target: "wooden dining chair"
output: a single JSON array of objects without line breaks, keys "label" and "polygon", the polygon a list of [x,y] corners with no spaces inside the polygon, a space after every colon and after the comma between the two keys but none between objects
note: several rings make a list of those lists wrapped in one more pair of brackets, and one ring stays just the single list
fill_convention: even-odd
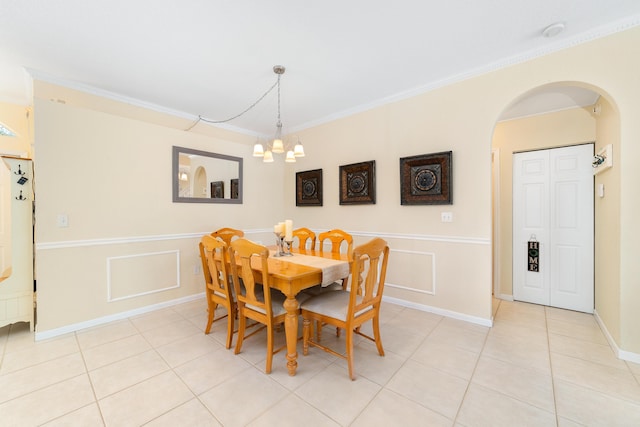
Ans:
[{"label": "wooden dining chair", "polygon": [[[350,290],[323,293],[309,299],[301,304],[301,314],[303,318],[303,354],[308,355],[310,345],[320,348],[327,352],[347,360],[350,379],[355,380],[353,345],[354,334],[358,334],[374,342],[381,357],[384,353],[379,328],[379,318],[380,308],[384,287],[389,251],[388,243],[380,238],[375,238],[370,241],[355,248],[353,252],[352,271],[353,278]],[[346,356],[339,353],[313,340],[311,331],[312,321],[329,324],[345,330],[346,340]],[[372,321],[373,337],[367,335],[361,332],[360,326],[370,320]]]},{"label": "wooden dining chair", "polygon": [[[231,242],[229,254],[232,274],[236,297],[239,323],[237,343],[235,349],[235,354],[240,354],[245,339],[266,328],[267,332],[267,356],[265,373],[271,373],[273,355],[285,348],[286,345],[274,350],[274,327],[284,322],[286,311],[283,306],[285,299],[284,295],[277,290],[270,288],[269,283],[268,259],[269,251],[267,247],[255,243],[243,238],[239,238]],[[245,333],[247,326],[247,319],[251,319],[263,325],[255,330],[245,337]],[[254,275],[254,271],[251,264],[252,258],[260,264],[262,272],[258,281]]]},{"label": "wooden dining chair", "polygon": [[[346,246],[346,251],[351,261],[351,256],[353,249],[353,238],[351,234],[339,229],[334,229],[329,231],[320,233],[318,236],[319,244],[319,249],[322,251],[329,251],[333,253],[340,253],[345,242]],[[343,290],[347,290],[348,282],[348,276],[340,281],[340,285]],[[330,285],[329,287],[325,287],[325,290],[332,290],[336,289],[335,285]]]},{"label": "wooden dining chair", "polygon": [[[208,307],[208,319],[204,334],[209,334],[213,323],[226,317],[227,319],[227,328],[226,349],[231,347],[234,330],[234,320],[236,316],[236,305],[228,279],[227,266],[226,262],[219,262],[224,259],[227,249],[227,244],[223,241],[215,238],[209,235],[204,235],[199,244],[200,254],[205,282],[205,291]],[[226,310],[226,314],[220,316],[215,319],[215,312],[218,306],[223,306]]]},{"label": "wooden dining chair", "polygon": [[295,230],[293,230],[292,234],[295,242],[296,236],[298,240],[298,248],[303,250],[307,249],[307,242],[310,242],[310,249],[314,250],[316,246],[316,234],[311,230],[307,228],[302,227]]},{"label": "wooden dining chair", "polygon": [[222,239],[229,247],[233,238],[240,238],[244,237],[244,233],[242,230],[230,228],[221,228],[211,233],[211,236]]}]

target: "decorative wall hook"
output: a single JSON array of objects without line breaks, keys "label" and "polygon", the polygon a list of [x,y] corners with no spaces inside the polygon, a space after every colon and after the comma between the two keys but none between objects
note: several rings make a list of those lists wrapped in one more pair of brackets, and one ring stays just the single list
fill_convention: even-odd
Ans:
[{"label": "decorative wall hook", "polygon": [[19,167],[18,171],[14,172],[14,174],[21,176],[25,175],[26,173],[22,171],[21,170],[21,165],[19,165]]},{"label": "decorative wall hook", "polygon": [[17,200],[25,201],[29,199],[28,198],[23,196],[22,191],[21,189],[20,191],[20,195],[17,197],[14,198]]},{"label": "decorative wall hook", "polygon": [[593,159],[592,163],[592,167],[595,168],[596,168],[602,164],[606,161],[606,156],[600,155],[601,154],[596,154]]},{"label": "decorative wall hook", "polygon": [[612,167],[613,166],[612,161],[613,159],[612,144],[607,144],[599,150],[597,152],[593,158],[592,163],[593,171],[594,175],[598,174]]}]

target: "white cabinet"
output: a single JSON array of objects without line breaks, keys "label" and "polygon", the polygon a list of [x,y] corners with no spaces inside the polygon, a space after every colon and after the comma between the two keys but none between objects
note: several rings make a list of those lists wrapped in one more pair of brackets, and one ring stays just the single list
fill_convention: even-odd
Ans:
[{"label": "white cabinet", "polygon": [[2,157],[0,164],[0,327],[17,322],[30,322],[30,330],[34,331],[34,310],[33,249],[33,186],[32,161],[28,159],[9,157]]}]

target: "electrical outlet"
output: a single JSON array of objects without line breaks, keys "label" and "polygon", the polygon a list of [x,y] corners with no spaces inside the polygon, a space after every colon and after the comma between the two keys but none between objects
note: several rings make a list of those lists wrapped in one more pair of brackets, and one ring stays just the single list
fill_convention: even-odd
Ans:
[{"label": "electrical outlet", "polygon": [[441,215],[441,221],[444,222],[452,222],[453,220],[453,213],[451,212],[442,212]]}]

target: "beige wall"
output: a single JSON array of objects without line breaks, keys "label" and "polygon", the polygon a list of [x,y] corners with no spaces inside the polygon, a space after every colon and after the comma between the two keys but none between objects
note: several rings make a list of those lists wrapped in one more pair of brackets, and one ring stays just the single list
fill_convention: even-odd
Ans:
[{"label": "beige wall", "polygon": [[[76,105],[51,102],[46,89],[35,87],[36,143],[36,172],[39,182],[37,228],[38,284],[46,295],[39,295],[42,313],[42,331],[195,293],[198,279],[190,271],[196,262],[195,234],[225,225],[256,231],[251,237],[267,240],[272,224],[286,217],[313,229],[344,228],[363,240],[374,234],[386,237],[392,244],[395,273],[387,295],[421,307],[466,316],[475,321],[491,318],[491,145],[497,117],[510,102],[528,90],[552,82],[585,84],[600,89],[620,112],[620,151],[626,155],[613,167],[620,168],[620,286],[621,294],[619,347],[640,354],[640,312],[631,310],[640,303],[638,248],[640,224],[635,220],[640,202],[636,183],[640,181],[640,169],[629,163],[639,157],[640,123],[635,119],[640,112],[640,81],[635,74],[640,64],[640,29],[632,29],[381,107],[300,132],[308,157],[292,166],[279,164],[264,165],[250,156],[252,139],[227,132],[184,132],[185,123],[146,117],[142,111],[125,114],[112,105],[96,107],[103,101]],[[245,204],[237,206],[171,204],[170,145],[220,151],[245,158]],[[184,272],[184,288],[136,298],[122,304],[105,302],[105,257],[134,252],[159,252],[172,248],[181,252],[180,270]],[[453,206],[400,206],[398,157],[453,150]],[[375,159],[377,175],[377,204],[345,207],[338,204],[338,166]],[[324,170],[324,207],[295,207],[295,172],[319,168]],[[81,299],[55,300],[57,294],[91,296],[94,306],[75,317],[67,313]],[[161,235],[162,240],[107,244],[109,239]],[[71,226],[64,230],[55,226],[56,213],[67,212]],[[439,216],[444,211],[453,212],[453,223],[442,223]],[[83,241],[87,250],[79,250],[64,242]],[[169,239],[173,235],[185,236],[186,241]],[[97,239],[100,245],[90,243],[86,239]]]},{"label": "beige wall", "polygon": [[32,156],[32,145],[33,141],[32,134],[32,127],[33,123],[31,119],[31,109],[23,106],[4,103],[0,102],[0,122],[3,123],[16,133],[16,137],[0,136],[0,153],[10,153],[15,155],[19,153],[25,153],[27,158]]},{"label": "beige wall", "polygon": [[[609,332],[616,341],[620,343],[621,333],[621,310],[620,297],[621,293],[620,272],[620,165],[621,154],[620,133],[620,121],[618,113],[605,98],[601,98],[597,104],[600,108],[600,114],[596,116],[597,122],[596,153],[606,145],[611,144],[613,148],[613,167],[603,171],[595,176],[596,197],[594,202],[596,223],[595,224],[595,305],[596,311],[606,325]],[[598,197],[598,188],[600,184],[604,185],[604,198]]]},{"label": "beige wall", "polygon": [[[37,199],[36,220],[36,245],[38,289],[38,331],[42,332],[105,317],[202,292],[202,275],[194,269],[199,265],[197,242],[200,235],[225,226],[250,229],[260,224],[268,225],[283,217],[283,195],[278,185],[268,185],[283,182],[283,169],[269,167],[246,156],[250,148],[244,136],[223,132],[224,139],[170,128],[113,114],[74,105],[72,100],[65,103],[40,98],[36,84],[35,114]],[[251,166],[244,169],[244,205],[172,203],[172,145],[243,157]],[[114,271],[108,269],[108,261],[122,258],[140,261],[139,289],[131,289],[132,295],[148,288],[150,279],[143,274],[142,263],[155,259],[159,269],[168,261],[165,252],[179,253],[179,273],[172,282],[181,284],[178,288],[113,302],[107,302],[109,280]],[[67,228],[56,227],[57,214],[66,214],[70,224]],[[60,87],[54,99],[64,99],[68,91]]]},{"label": "beige wall", "polygon": [[496,296],[512,296],[512,177],[513,165],[512,161],[514,152],[573,145],[588,142],[594,142],[596,138],[596,120],[587,108],[569,110],[497,123],[493,137],[493,148],[500,151],[500,164],[493,167],[499,167],[500,183],[499,203],[500,207],[498,228],[499,242],[499,262],[500,268],[499,275],[500,281],[499,290]]},{"label": "beige wall", "polygon": [[[326,227],[337,221],[350,230],[392,235],[401,234],[408,236],[392,246],[405,254],[418,247],[417,252],[435,255],[437,272],[437,293],[417,295],[396,289],[390,291],[408,299],[448,310],[459,310],[477,316],[490,316],[491,246],[483,243],[491,240],[491,147],[496,120],[507,105],[529,90],[548,84],[570,84],[588,87],[602,94],[620,113],[620,151],[625,154],[616,165],[620,174],[620,194],[621,206],[618,219],[621,229],[620,242],[614,237],[611,244],[620,246],[619,285],[623,301],[619,315],[621,334],[616,344],[625,351],[640,353],[640,334],[635,326],[640,323],[640,313],[630,308],[640,302],[640,287],[636,286],[640,271],[640,264],[633,260],[638,251],[632,242],[640,236],[640,226],[633,216],[640,203],[635,182],[640,182],[640,169],[627,164],[639,152],[640,124],[633,118],[640,110],[640,82],[632,71],[640,66],[640,29],[633,29],[500,70],[310,129],[300,133],[312,161],[303,166],[297,165],[295,170],[322,168],[324,172],[325,208],[298,208],[288,205],[287,214],[308,224]],[[453,150],[454,176],[454,204],[450,206],[400,206],[398,157],[435,152]],[[338,206],[338,169],[340,165],[375,159],[377,163],[378,202],[373,206]],[[596,122],[587,111],[566,112],[576,124],[565,134],[554,133],[547,145],[592,141],[596,138]],[[294,177],[287,175],[287,200],[293,200],[295,189]],[[453,211],[454,222],[446,225],[440,222],[441,211]],[[438,237],[455,240],[456,250],[447,251]],[[608,313],[616,312],[615,308],[602,308]],[[474,243],[464,243],[465,239],[479,239]],[[444,279],[455,268],[455,273]]]}]

